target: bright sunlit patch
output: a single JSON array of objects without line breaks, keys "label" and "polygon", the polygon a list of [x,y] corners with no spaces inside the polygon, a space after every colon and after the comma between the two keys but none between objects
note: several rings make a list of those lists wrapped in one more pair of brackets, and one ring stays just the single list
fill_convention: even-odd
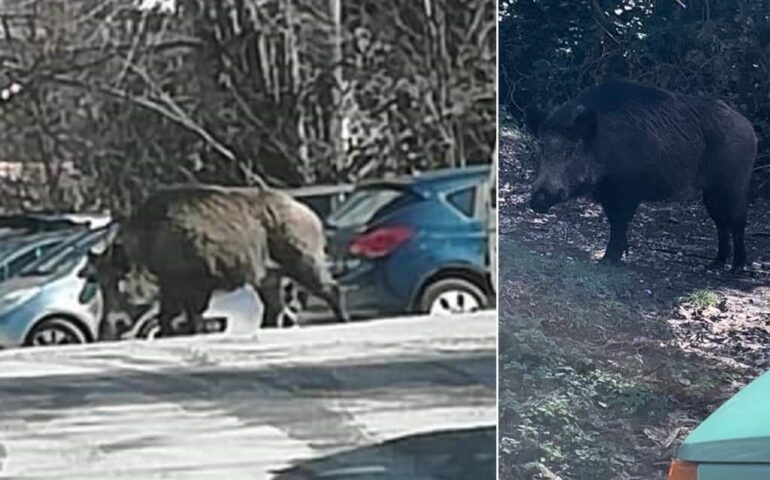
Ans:
[{"label": "bright sunlit patch", "polygon": [[171,13],[175,11],[176,7],[176,0],[138,0],[138,8],[141,10],[148,10],[157,9],[162,12]]}]

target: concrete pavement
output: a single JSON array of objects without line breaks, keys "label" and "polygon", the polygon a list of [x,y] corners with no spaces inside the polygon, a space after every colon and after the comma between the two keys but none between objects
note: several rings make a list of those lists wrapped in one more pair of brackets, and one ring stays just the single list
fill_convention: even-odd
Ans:
[{"label": "concrete pavement", "polygon": [[155,479],[316,479],[493,480],[495,472],[496,376],[496,318],[493,312],[452,318],[411,318],[260,332],[254,337],[226,338],[214,336],[0,352],[0,478]]}]

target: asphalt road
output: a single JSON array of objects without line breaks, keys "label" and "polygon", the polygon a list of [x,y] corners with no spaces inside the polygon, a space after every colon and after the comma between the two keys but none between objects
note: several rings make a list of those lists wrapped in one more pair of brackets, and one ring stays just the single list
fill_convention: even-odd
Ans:
[{"label": "asphalt road", "polygon": [[0,478],[113,479],[254,479],[301,480],[328,479],[357,480],[491,480],[495,478],[496,370],[496,319],[493,313],[451,318],[411,318],[260,332],[253,338],[202,337],[0,352]]}]

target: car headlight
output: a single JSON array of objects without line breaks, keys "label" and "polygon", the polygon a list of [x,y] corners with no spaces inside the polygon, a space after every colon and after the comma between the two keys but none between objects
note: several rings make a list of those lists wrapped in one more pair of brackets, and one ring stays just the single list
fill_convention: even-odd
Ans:
[{"label": "car headlight", "polygon": [[38,293],[39,289],[38,287],[22,289],[12,291],[0,296],[0,314],[3,314],[15,308],[24,303]]}]

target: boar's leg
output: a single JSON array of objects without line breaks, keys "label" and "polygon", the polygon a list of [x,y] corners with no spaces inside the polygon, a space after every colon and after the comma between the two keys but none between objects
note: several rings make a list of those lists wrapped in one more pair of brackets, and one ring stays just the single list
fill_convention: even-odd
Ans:
[{"label": "boar's leg", "polygon": [[343,322],[349,322],[350,318],[345,307],[342,291],[339,285],[336,281],[330,279],[324,286],[323,292],[319,295],[330,305],[338,319]]},{"label": "boar's leg", "polygon": [[334,312],[338,320],[346,322],[350,320],[344,305],[341,289],[324,264],[322,254],[315,255],[307,251],[295,242],[287,240],[282,242],[274,241],[270,243],[270,251],[275,260],[288,277],[294,280],[311,294],[325,301]]},{"label": "boar's leg", "polygon": [[602,263],[619,263],[623,254],[628,248],[627,234],[628,226],[634,215],[639,203],[625,199],[614,199],[614,201],[603,202],[602,204],[610,226],[610,237],[604,255],[602,259]]},{"label": "boar's leg", "polygon": [[722,269],[730,253],[731,248],[730,243],[730,214],[726,207],[723,196],[716,190],[705,190],[703,197],[704,203],[709,214],[716,224],[718,239],[718,250],[716,258],[710,263],[710,268],[718,269]]},{"label": "boar's leg", "polygon": [[736,200],[733,204],[731,219],[731,231],[732,235],[734,252],[732,266],[732,272],[738,272],[744,269],[747,259],[744,237],[747,217],[748,201],[747,195],[735,193]]},{"label": "boar's leg", "polygon": [[[192,287],[188,280],[171,279],[161,285],[161,298],[159,320],[162,336],[171,336],[179,334],[197,333],[203,330],[203,314],[208,306],[213,290],[204,286]],[[174,329],[173,320],[183,313],[185,314],[186,325],[184,330],[178,331]]]},{"label": "boar's leg", "polygon": [[309,293],[318,297],[325,301],[333,311],[339,320],[345,322],[349,321],[349,317],[344,305],[341,289],[321,261],[310,255],[306,254],[285,266],[288,276],[294,280],[309,291]]},{"label": "boar's leg", "polygon": [[173,327],[173,320],[183,312],[178,300],[164,293],[161,289],[160,309],[158,318],[160,326],[160,330],[159,335],[164,337],[169,336],[173,336],[175,333]]},{"label": "boar's leg", "polygon": [[314,295],[325,301],[333,311],[338,320],[345,322],[349,321],[349,317],[345,308],[341,290],[337,282],[331,278],[331,276],[323,265],[318,261],[310,257],[306,257],[306,261],[302,262],[296,270],[288,275]]},{"label": "boar's leg", "polygon": [[260,297],[264,308],[261,328],[273,328],[278,327],[278,320],[283,308],[283,304],[280,286],[281,282],[282,272],[274,271],[270,271],[258,285],[253,285]]},{"label": "boar's leg", "polygon": [[186,294],[184,301],[184,312],[187,320],[185,332],[183,333],[192,334],[203,333],[204,329],[203,315],[209,304],[213,291],[207,288],[190,289]]},{"label": "boar's leg", "polygon": [[732,266],[732,271],[739,271],[744,267],[746,260],[746,255],[744,237],[746,220],[747,200],[742,196],[733,194],[716,189],[709,189],[704,192],[704,203],[709,214],[716,224],[718,236],[718,254],[711,264],[711,268],[722,268],[730,254],[730,235],[732,234],[734,252]]},{"label": "boar's leg", "polygon": [[745,226],[745,216],[742,222],[738,221],[734,222],[731,229],[732,233],[735,253],[733,258],[732,271],[735,272],[741,271],[744,267],[746,263],[746,255],[744,238]]}]

